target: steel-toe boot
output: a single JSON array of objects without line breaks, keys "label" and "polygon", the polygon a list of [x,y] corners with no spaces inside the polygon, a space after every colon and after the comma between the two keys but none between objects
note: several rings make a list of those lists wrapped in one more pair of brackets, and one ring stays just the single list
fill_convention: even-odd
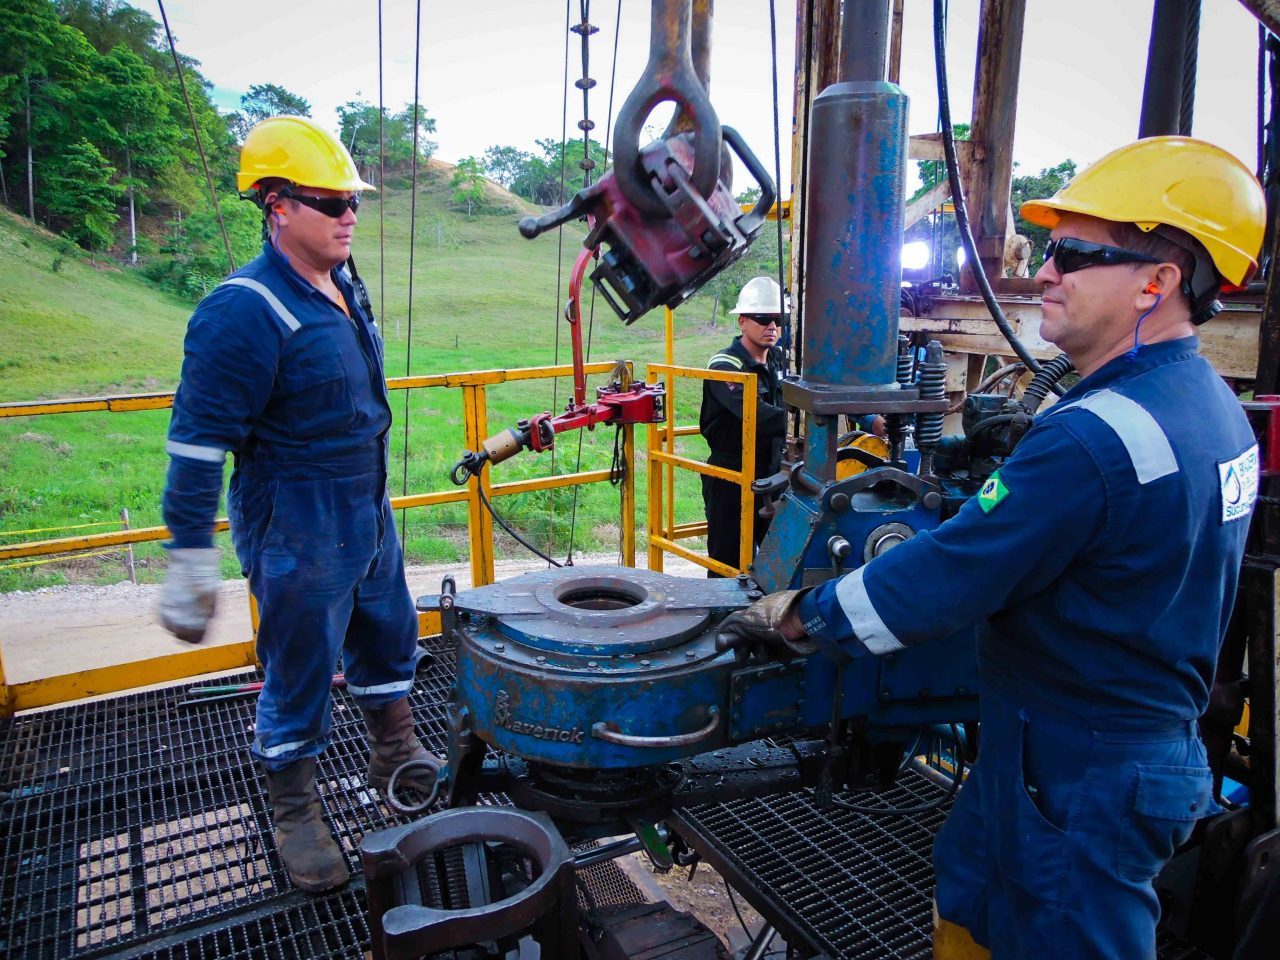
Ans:
[{"label": "steel-toe boot", "polygon": [[[415,734],[411,709],[407,696],[379,708],[361,708],[366,723],[370,752],[368,786],[385,794],[392,774],[401,764],[411,760],[432,762],[438,768],[441,762],[424,747]],[[431,790],[436,780],[435,772],[421,767],[406,772],[396,783],[425,794]]]},{"label": "steel-toe boot", "polygon": [[349,872],[345,859],[322,816],[322,808],[315,782],[317,763],[315,758],[304,758],[279,771],[265,771],[277,848],[293,883],[304,891],[316,893],[339,887],[349,879]]}]

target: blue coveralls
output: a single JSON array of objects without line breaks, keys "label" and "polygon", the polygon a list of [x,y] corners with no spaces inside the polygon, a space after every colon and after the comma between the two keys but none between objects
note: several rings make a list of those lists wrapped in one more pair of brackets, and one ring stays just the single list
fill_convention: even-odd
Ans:
[{"label": "blue coveralls", "polygon": [[1084,379],[1039,418],[1001,470],[953,518],[842,578],[819,586],[802,598],[798,612],[810,635],[828,650],[883,654],[979,623],[981,730],[979,758],[934,846],[938,912],[1002,958],[1153,958],[1159,906],[1151,881],[1200,817],[1215,811],[1211,779],[1195,720],[1206,708],[1217,655],[1232,607],[1258,476],[1258,447],[1237,400],[1188,338],[1147,345],[1132,359],[1121,356]]},{"label": "blue coveralls", "polygon": [[405,696],[412,684],[416,654],[417,621],[387,493],[388,434],[392,417],[384,379],[382,341],[373,317],[362,310],[345,269],[332,272],[351,318],[291,268],[286,258],[268,243],[260,256],[226,280],[199,304],[188,325],[181,379],[175,399],[167,447],[171,459],[163,510],[176,547],[210,547],[226,451],[236,458],[226,503],[235,549],[260,611],[256,651],[265,671],[252,754],[273,771],[323,751],[331,730],[331,676],[341,652],[348,690],[362,706],[376,708]]}]

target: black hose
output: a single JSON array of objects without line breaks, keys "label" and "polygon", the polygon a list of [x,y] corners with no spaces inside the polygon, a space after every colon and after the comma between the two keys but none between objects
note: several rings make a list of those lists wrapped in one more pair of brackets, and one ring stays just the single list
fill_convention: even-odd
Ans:
[{"label": "black hose", "polygon": [[[938,93],[945,158],[951,193],[958,228],[967,258],[983,299],[995,323],[1018,357],[1032,373],[1039,373],[1042,367],[1019,339],[999,306],[976,249],[960,180],[959,166],[951,120],[945,58],[945,0],[934,0],[934,38]],[[1065,391],[1054,382],[1051,387],[1059,397]]]},{"label": "black hose", "polygon": [[[496,511],[487,497],[483,485],[478,482],[477,489],[481,502],[492,518],[506,533],[531,552],[551,565],[557,567],[565,566],[536,547],[515,531]],[[455,485],[464,486],[472,476],[478,478],[488,458],[482,455],[469,451],[453,466],[450,475],[451,480]]]},{"label": "black hose", "polygon": [[1040,371],[1035,374],[1032,380],[1023,393],[1021,401],[1028,413],[1035,414],[1053,384],[1057,383],[1067,374],[1074,371],[1074,367],[1067,354],[1060,354],[1043,365]]}]

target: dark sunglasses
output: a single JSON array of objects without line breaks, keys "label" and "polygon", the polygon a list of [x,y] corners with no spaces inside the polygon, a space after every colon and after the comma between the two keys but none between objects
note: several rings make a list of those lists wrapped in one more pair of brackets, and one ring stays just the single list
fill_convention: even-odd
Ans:
[{"label": "dark sunglasses", "polygon": [[772,316],[764,317],[747,314],[743,314],[744,317],[761,326],[766,327],[771,325],[782,326],[779,318]]},{"label": "dark sunglasses", "polygon": [[1120,248],[1067,237],[1049,240],[1045,250],[1045,260],[1053,259],[1059,273],[1066,274],[1093,266],[1132,263],[1164,263],[1160,258]]},{"label": "dark sunglasses", "polygon": [[351,197],[318,197],[294,193],[290,191],[281,191],[280,197],[291,199],[324,215],[336,219],[342,217],[349,208],[354,213],[358,211],[361,201],[358,195]]}]

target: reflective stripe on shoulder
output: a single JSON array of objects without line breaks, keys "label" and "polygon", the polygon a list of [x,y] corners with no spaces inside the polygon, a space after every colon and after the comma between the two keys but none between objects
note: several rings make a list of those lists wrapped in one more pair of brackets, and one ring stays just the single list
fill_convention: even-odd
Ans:
[{"label": "reflective stripe on shoulder", "polygon": [[872,654],[879,655],[904,649],[905,645],[889,630],[874,607],[863,582],[865,567],[861,567],[839,580],[836,587],[836,597],[853,630],[855,636]]},{"label": "reflective stripe on shoulder", "polygon": [[717,353],[711,357],[707,364],[708,368],[719,362],[727,362],[738,370],[742,370],[744,365],[740,359],[732,355],[723,353]]},{"label": "reflective stripe on shoulder", "polygon": [[166,452],[172,455],[192,459],[221,464],[225,461],[226,451],[221,448],[191,444],[170,440],[166,444]]},{"label": "reflective stripe on shoulder", "polygon": [[256,280],[245,277],[232,277],[224,281],[224,285],[232,285],[239,286],[252,290],[260,295],[274,311],[278,318],[290,331],[295,332],[300,328],[301,324],[293,314],[267,286]]},{"label": "reflective stripe on shoulder", "polygon": [[1179,471],[1179,466],[1164,430],[1149,412],[1133,399],[1110,390],[1102,390],[1071,405],[1092,413],[1109,426],[1122,442],[1132,462],[1139,484],[1146,484]]}]

